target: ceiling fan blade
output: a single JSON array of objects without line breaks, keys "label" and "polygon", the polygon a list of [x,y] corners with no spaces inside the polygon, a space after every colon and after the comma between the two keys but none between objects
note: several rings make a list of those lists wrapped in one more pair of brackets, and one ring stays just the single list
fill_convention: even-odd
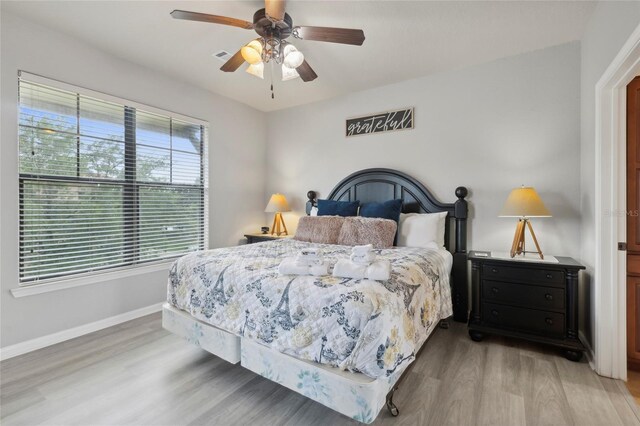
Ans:
[{"label": "ceiling fan blade", "polygon": [[364,31],[360,29],[350,29],[326,27],[303,26],[294,28],[294,36],[304,40],[311,40],[336,43],[356,45],[362,45],[365,39]]},{"label": "ceiling fan blade", "polygon": [[266,14],[275,19],[279,21],[284,20],[285,12],[285,0],[265,0],[265,4]]},{"label": "ceiling fan blade", "polygon": [[315,80],[318,77],[314,70],[312,69],[306,60],[304,60],[302,64],[296,68],[296,70],[304,82],[307,82]]},{"label": "ceiling fan blade", "polygon": [[242,58],[241,50],[238,51],[219,69],[225,72],[233,72],[237,70],[245,61],[243,57]]},{"label": "ceiling fan blade", "polygon": [[178,19],[196,21],[212,23],[233,26],[248,29],[254,29],[253,23],[244,20],[221,16],[181,10],[173,10],[170,14],[174,19]]}]

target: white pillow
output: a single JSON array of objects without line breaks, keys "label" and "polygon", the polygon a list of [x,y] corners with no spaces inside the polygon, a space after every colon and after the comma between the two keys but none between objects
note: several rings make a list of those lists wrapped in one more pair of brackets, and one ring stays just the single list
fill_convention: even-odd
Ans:
[{"label": "white pillow", "polygon": [[445,246],[445,228],[447,212],[438,212],[440,213],[420,214],[416,213],[400,214],[398,229],[397,246],[429,248],[434,248],[434,242],[436,247],[440,248]]}]

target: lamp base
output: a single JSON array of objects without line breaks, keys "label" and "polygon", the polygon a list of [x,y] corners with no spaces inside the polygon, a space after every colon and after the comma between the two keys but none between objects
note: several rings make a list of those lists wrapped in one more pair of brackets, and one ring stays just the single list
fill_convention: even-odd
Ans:
[{"label": "lamp base", "polygon": [[[540,257],[540,259],[544,259],[544,256],[541,250],[534,232],[530,221],[526,218],[521,218],[523,219],[519,219],[516,229],[510,253],[511,258],[513,258],[517,255],[528,253],[537,253]],[[525,228],[528,228],[530,232],[536,247],[536,251],[525,251]]]},{"label": "lamp base", "polygon": [[271,234],[272,235],[276,234],[277,236],[284,235],[288,235],[287,229],[283,219],[281,213],[277,212],[274,217]]}]

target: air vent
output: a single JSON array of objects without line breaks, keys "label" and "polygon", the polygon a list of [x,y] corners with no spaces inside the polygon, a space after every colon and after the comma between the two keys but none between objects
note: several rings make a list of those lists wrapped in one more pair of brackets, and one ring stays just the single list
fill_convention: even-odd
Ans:
[{"label": "air vent", "polygon": [[222,50],[221,51],[214,53],[213,56],[217,58],[223,62],[227,62],[231,57],[230,53],[226,51]]}]

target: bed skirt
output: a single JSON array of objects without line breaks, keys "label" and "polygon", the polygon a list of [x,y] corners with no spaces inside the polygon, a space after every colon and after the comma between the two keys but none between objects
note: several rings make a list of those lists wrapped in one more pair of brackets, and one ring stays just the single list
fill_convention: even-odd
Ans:
[{"label": "bed skirt", "polygon": [[395,374],[389,377],[374,379],[360,373],[342,371],[336,368],[298,359],[271,349],[251,340],[242,339],[241,346],[241,365],[246,368],[328,407],[340,413],[363,423],[372,423],[386,403],[387,395],[401,374]]},{"label": "bed skirt", "polygon": [[162,311],[162,324],[165,329],[184,338],[189,342],[233,364],[240,362],[240,337],[211,325],[200,321],[194,318],[187,313],[173,307],[167,303],[164,303]]},{"label": "bed skirt", "polygon": [[162,318],[163,328],[184,338],[189,342],[233,364],[240,362],[243,367],[326,406],[340,413],[363,423],[372,423],[386,403],[388,395],[402,374],[401,370],[388,377],[374,379],[360,373],[342,371],[336,368],[298,359],[274,350],[249,339],[239,337],[209,324],[204,323],[192,317],[187,313],[166,303],[163,305]]}]

